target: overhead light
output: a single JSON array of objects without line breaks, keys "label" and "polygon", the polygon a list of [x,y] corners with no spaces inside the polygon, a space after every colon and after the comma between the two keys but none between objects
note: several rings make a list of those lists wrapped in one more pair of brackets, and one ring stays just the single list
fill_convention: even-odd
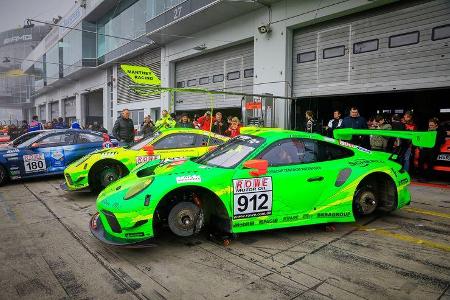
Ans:
[{"label": "overhead light", "polygon": [[10,63],[11,62],[9,58],[8,57],[4,57],[3,63]]},{"label": "overhead light", "polygon": [[264,24],[266,25],[259,26],[258,29],[259,33],[262,34],[270,33],[271,31],[271,29],[270,24]]},{"label": "overhead light", "polygon": [[31,28],[35,26],[31,21],[32,20],[28,19],[26,21],[26,25],[25,23],[23,27],[24,29],[28,28]]},{"label": "overhead light", "polygon": [[207,49],[206,45],[205,44],[201,44],[201,45],[194,47],[191,49],[198,51],[203,51]]}]

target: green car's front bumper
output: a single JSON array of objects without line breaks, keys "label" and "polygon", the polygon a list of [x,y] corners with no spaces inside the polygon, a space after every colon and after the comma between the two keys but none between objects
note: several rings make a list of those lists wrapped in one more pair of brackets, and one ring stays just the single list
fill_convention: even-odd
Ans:
[{"label": "green car's front bumper", "polygon": [[[152,247],[157,245],[153,243],[153,239],[150,237],[144,237],[140,235],[142,234],[137,234],[133,237],[122,238],[108,233],[108,231],[112,232],[111,231],[111,226],[117,226],[117,224],[114,224],[113,215],[102,218],[98,212],[91,218],[89,225],[92,234],[103,243],[114,246],[144,247]],[[105,231],[105,225],[109,229]],[[111,221],[112,225],[109,225]]]},{"label": "green car's front bumper", "polygon": [[89,187],[88,172],[83,170],[83,172],[70,172],[66,169],[64,173],[64,175],[66,182],[67,188],[72,191],[81,190]]}]

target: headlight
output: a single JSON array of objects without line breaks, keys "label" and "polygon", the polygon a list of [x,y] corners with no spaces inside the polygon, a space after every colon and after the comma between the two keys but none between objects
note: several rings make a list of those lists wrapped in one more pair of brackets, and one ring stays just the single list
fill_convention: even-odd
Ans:
[{"label": "headlight", "polygon": [[124,197],[124,200],[128,200],[142,192],[144,190],[153,182],[154,178],[152,177],[149,178],[141,181],[129,188]]}]

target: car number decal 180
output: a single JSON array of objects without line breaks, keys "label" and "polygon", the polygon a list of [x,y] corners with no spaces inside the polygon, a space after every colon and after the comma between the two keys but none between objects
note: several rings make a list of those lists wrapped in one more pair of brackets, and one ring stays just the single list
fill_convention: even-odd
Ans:
[{"label": "car number decal 180", "polygon": [[271,215],[272,213],[272,177],[262,177],[260,178],[239,179],[233,180],[233,186],[234,198],[233,202],[234,208],[234,219],[262,216]]},{"label": "car number decal 180", "polygon": [[25,155],[23,156],[24,166],[25,172],[28,173],[37,172],[46,170],[46,166],[45,157],[43,153],[38,153],[40,154]]}]

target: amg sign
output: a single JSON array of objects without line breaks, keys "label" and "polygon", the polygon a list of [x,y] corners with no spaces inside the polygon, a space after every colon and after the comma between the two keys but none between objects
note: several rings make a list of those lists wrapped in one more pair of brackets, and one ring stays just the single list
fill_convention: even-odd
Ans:
[{"label": "amg sign", "polygon": [[30,34],[25,34],[21,36],[17,36],[9,37],[4,39],[3,42],[4,45],[12,43],[17,43],[15,42],[23,41],[32,40],[32,35]]}]

